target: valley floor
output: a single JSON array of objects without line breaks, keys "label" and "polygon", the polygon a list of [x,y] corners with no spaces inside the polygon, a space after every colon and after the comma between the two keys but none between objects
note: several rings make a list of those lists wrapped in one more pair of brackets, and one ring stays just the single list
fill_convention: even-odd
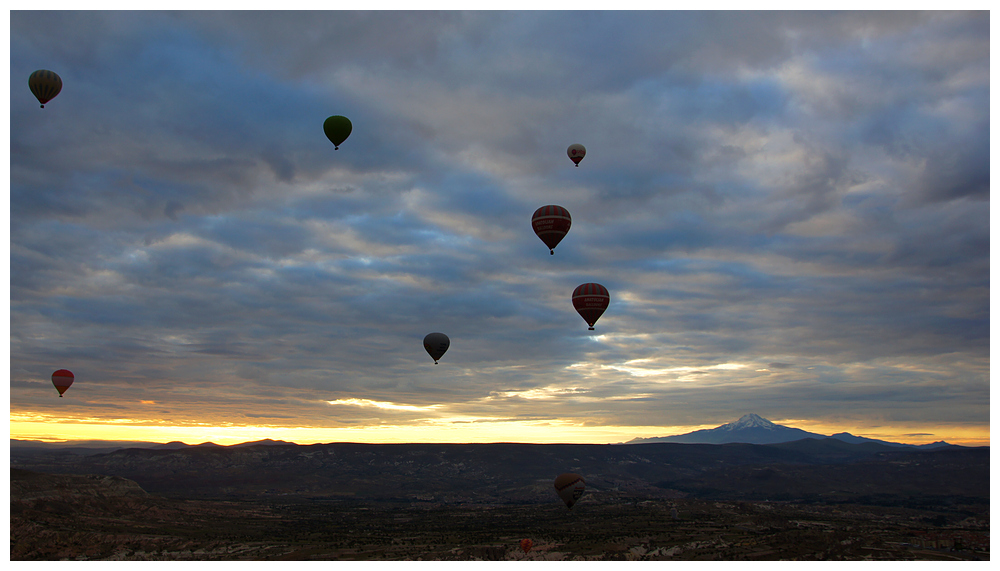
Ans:
[{"label": "valley floor", "polygon": [[[11,499],[11,560],[606,560],[936,560],[989,560],[989,506],[956,506],[947,512],[870,506],[686,500],[641,500],[587,501],[586,497],[571,511],[555,500],[549,505],[448,505],[420,502],[403,504],[324,501],[289,503],[166,499],[154,496],[66,499],[36,494],[29,499]],[[526,555],[518,545],[521,539],[531,538],[534,545]]]}]

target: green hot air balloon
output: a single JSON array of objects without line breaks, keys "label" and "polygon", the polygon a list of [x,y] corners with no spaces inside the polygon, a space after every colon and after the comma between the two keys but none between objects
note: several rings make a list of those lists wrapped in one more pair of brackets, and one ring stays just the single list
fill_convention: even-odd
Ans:
[{"label": "green hot air balloon", "polygon": [[329,140],[335,145],[335,150],[339,149],[339,144],[343,143],[348,138],[352,131],[352,124],[350,120],[343,116],[336,115],[327,118],[323,124],[324,131]]}]

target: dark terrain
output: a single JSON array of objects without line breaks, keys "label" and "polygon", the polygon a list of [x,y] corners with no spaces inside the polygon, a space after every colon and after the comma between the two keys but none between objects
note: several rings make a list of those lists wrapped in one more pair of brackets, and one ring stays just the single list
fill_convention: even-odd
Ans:
[{"label": "dark terrain", "polygon": [[[876,445],[812,439],[783,444],[489,445],[382,445],[346,444],[128,449],[92,454],[47,448],[11,448],[11,558],[16,560],[109,559],[269,560],[274,559],[421,559],[684,560],[873,559],[910,560],[989,559],[989,449],[953,447],[934,450],[902,450]],[[582,474],[588,490],[571,511],[558,500],[551,484],[555,476],[568,470]],[[517,546],[521,538],[532,538],[535,546],[526,556]]]}]

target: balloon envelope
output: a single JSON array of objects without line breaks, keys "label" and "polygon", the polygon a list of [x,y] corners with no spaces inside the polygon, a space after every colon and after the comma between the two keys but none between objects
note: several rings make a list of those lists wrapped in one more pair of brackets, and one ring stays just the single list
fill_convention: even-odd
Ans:
[{"label": "balloon envelope", "polygon": [[565,473],[558,476],[555,480],[554,484],[558,495],[570,509],[577,502],[584,492],[585,487],[585,483],[581,475],[573,473]]},{"label": "balloon envelope", "polygon": [[602,285],[595,283],[587,283],[579,286],[574,290],[572,298],[573,304],[576,310],[588,324],[590,330],[594,330],[594,325],[608,307],[610,300],[610,296],[608,290]]},{"label": "balloon envelope", "polygon": [[51,100],[61,91],[62,85],[62,79],[55,73],[48,70],[37,70],[29,76],[28,84],[31,91],[36,97],[40,103],[42,108],[44,108],[44,104]]},{"label": "balloon envelope", "polygon": [[328,138],[335,146],[335,150],[339,148],[339,144],[343,143],[348,138],[352,131],[352,124],[350,120],[343,116],[336,115],[326,118],[323,126],[324,132]]},{"label": "balloon envelope", "polygon": [[437,332],[426,335],[423,342],[425,349],[432,358],[436,365],[438,361],[448,349],[450,345],[450,340],[447,335]]},{"label": "balloon envelope", "polygon": [[571,226],[571,215],[565,208],[555,205],[547,205],[537,209],[532,216],[532,227],[537,236],[550,248],[550,254],[554,254],[554,248],[567,234]]},{"label": "balloon envelope", "polygon": [[63,394],[73,383],[74,379],[73,373],[65,369],[61,369],[54,372],[51,377],[53,384],[58,391],[61,398]]},{"label": "balloon envelope", "polygon": [[575,164],[578,167],[581,160],[585,157],[586,153],[585,147],[581,144],[571,144],[567,150],[567,154],[569,157]]},{"label": "balloon envelope", "polygon": [[533,543],[531,539],[522,539],[520,542],[520,546],[522,550],[526,553],[528,553],[532,547]]}]

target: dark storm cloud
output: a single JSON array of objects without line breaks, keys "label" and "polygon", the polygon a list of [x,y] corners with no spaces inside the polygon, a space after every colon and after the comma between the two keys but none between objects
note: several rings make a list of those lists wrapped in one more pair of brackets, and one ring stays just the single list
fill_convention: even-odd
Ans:
[{"label": "dark storm cloud", "polygon": [[[988,419],[989,271],[989,13],[926,12],[13,12],[11,18],[11,332],[12,409],[39,406],[28,388],[65,362],[83,363],[98,386],[151,391],[143,399],[177,403],[177,417],[191,418],[190,403],[210,393],[213,415],[246,397],[218,386],[275,399],[275,418],[331,418],[354,424],[391,410],[321,401],[354,398],[505,418],[549,418],[555,402],[562,418],[609,424],[726,422],[758,407],[792,418],[863,415],[890,408],[914,423],[936,398],[935,422]],[[574,226],[553,257],[530,231],[530,214],[544,203],[569,208]],[[612,305],[592,333],[570,306],[572,288],[592,280],[612,290]],[[65,91],[40,111],[22,80],[40,66],[59,70]],[[323,136],[322,121],[332,113],[350,116],[355,130],[337,152]],[[453,348],[436,368],[419,343],[431,330],[449,333]],[[572,142],[584,142],[589,154],[575,169],[564,154]]]}]

